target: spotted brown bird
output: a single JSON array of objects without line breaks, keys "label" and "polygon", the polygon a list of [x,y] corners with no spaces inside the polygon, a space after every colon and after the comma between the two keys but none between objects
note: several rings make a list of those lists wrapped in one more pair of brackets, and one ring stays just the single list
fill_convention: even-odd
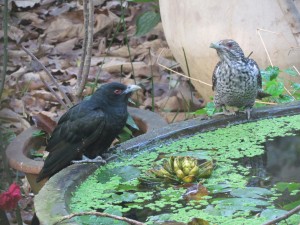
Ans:
[{"label": "spotted brown bird", "polygon": [[136,85],[132,85],[126,86],[120,83],[114,82],[112,83],[104,84],[87,100],[85,100],[69,109],[60,119],[50,138],[46,149],[49,153],[46,159],[43,167],[37,178],[38,182],[45,178],[49,177],[71,164],[71,161],[81,159],[84,155],[90,158],[95,158],[108,149],[113,141],[122,130],[125,125],[128,116],[127,103],[131,93],[141,88]]},{"label": "spotted brown bird", "polygon": [[255,61],[245,56],[238,43],[230,39],[225,39],[210,45],[210,47],[216,49],[218,55],[220,59],[215,68],[212,77],[213,87],[213,91],[215,91],[214,102],[217,109],[222,107],[224,114],[228,115],[235,114],[227,110],[226,106],[240,108],[244,108],[248,119],[250,119],[250,114],[256,98],[260,98],[269,96],[269,94],[262,92],[262,80],[259,67]]}]

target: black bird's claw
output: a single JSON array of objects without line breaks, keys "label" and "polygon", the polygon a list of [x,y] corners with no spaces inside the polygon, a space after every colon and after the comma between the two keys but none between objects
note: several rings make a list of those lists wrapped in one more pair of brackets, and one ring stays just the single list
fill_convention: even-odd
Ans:
[{"label": "black bird's claw", "polygon": [[106,164],[106,161],[101,158],[103,157],[99,156],[95,157],[97,158],[91,159],[83,155],[82,160],[74,160],[71,162],[75,164],[84,163],[97,163]]}]

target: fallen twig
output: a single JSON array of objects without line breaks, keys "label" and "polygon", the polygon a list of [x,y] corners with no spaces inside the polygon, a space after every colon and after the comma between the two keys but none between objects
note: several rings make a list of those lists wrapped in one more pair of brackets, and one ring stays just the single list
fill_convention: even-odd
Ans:
[{"label": "fallen twig", "polygon": [[51,73],[36,57],[27,49],[23,46],[20,47],[28,54],[28,55],[32,57],[32,59],[36,61],[42,68],[46,73],[57,88],[60,92],[65,100],[67,104],[64,103],[50,86],[45,81],[40,75],[40,77],[42,81],[45,85],[57,99],[66,109],[70,108],[73,105],[71,101],[64,91],[61,88]]},{"label": "fallen twig", "polygon": [[80,87],[80,82],[81,84],[83,70],[86,54],[87,45],[88,37],[88,28],[89,22],[88,5],[87,0],[83,0],[83,5],[84,23],[84,37],[82,47],[82,52],[80,65],[78,74],[77,75],[77,87]]},{"label": "fallen twig", "polygon": [[[268,51],[265,43],[261,35],[260,31],[268,32],[274,34],[278,35],[280,34],[272,31],[271,31],[263,29],[257,28],[257,32],[259,36],[263,46],[268,58],[270,63],[273,68],[274,66],[271,59],[270,55]],[[291,93],[285,86],[284,84],[284,88],[287,93],[294,99],[292,100],[295,100],[294,96]]]},{"label": "fallen twig", "polygon": [[122,221],[124,221],[130,224],[135,225],[146,225],[146,224],[135,220],[124,217],[114,215],[106,213],[96,212],[83,212],[79,213],[74,213],[63,217],[58,221],[55,223],[53,224],[56,225],[62,222],[62,221],[70,219],[77,216],[91,215],[103,217],[107,217]]},{"label": "fallen twig", "polygon": [[275,224],[283,220],[284,220],[300,211],[300,205],[298,206],[293,209],[289,211],[285,214],[281,216],[276,218],[276,219],[271,220],[263,224],[264,225],[270,225]]},{"label": "fallen twig", "polygon": [[159,63],[159,59],[160,59],[162,52],[166,49],[162,49],[161,53],[160,51],[158,58],[157,56],[157,64],[165,69],[167,69],[167,70],[172,72],[180,76],[187,78],[191,80],[196,81],[198,82],[206,85],[212,87],[212,85],[210,84],[197,79],[190,77],[178,72],[171,69]]},{"label": "fallen twig", "polygon": [[87,78],[89,74],[90,65],[91,61],[92,50],[93,44],[93,38],[94,18],[94,5],[92,0],[89,0],[88,5],[88,11],[85,13],[88,13],[88,29],[84,31],[87,33],[87,39],[86,54],[84,62],[82,75],[79,86],[76,93],[78,100],[80,99],[86,84]]},{"label": "fallen twig", "polygon": [[3,50],[3,66],[1,75],[0,80],[0,99],[1,99],[4,88],[5,80],[7,71],[8,53],[8,16],[9,12],[8,4],[8,0],[6,0],[4,1],[4,5],[3,24],[3,45],[4,43]]},{"label": "fallen twig", "polygon": [[297,66],[293,66],[293,67],[300,77],[300,73],[299,70],[295,67]]}]

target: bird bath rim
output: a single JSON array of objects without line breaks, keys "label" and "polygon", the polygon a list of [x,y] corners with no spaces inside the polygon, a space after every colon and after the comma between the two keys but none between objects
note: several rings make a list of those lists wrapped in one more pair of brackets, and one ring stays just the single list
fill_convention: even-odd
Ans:
[{"label": "bird bath rim", "polygon": [[[51,222],[56,221],[61,217],[70,214],[68,205],[71,193],[76,187],[98,168],[98,166],[94,164],[84,164],[80,165],[72,165],[58,173],[50,179],[35,198],[34,202],[37,215],[40,219],[41,224],[51,224]],[[139,136],[121,144],[117,149],[123,151],[135,151],[142,147],[157,143],[158,139],[164,141],[180,137],[180,136],[192,134],[197,131],[209,131],[218,128],[227,126],[229,124],[240,124],[248,121],[243,113],[236,116],[217,116],[214,118],[206,120],[194,119],[172,124],[162,128],[153,130],[143,135]],[[300,102],[296,102],[291,104],[286,104],[278,106],[261,108],[254,110],[250,122],[256,121],[260,119],[264,119],[284,116],[300,114]],[[65,222],[61,224],[76,224],[73,219]],[[44,204],[46,200],[48,204]]]}]

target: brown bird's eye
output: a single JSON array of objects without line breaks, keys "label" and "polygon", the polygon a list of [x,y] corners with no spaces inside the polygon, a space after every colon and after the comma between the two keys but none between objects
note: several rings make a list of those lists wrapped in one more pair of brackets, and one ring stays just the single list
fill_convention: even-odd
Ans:
[{"label": "brown bird's eye", "polygon": [[116,89],[115,91],[114,89],[114,93],[118,95],[122,94],[122,90],[120,89]]},{"label": "brown bird's eye", "polygon": [[229,48],[230,48],[234,45],[230,42],[225,45]]}]

